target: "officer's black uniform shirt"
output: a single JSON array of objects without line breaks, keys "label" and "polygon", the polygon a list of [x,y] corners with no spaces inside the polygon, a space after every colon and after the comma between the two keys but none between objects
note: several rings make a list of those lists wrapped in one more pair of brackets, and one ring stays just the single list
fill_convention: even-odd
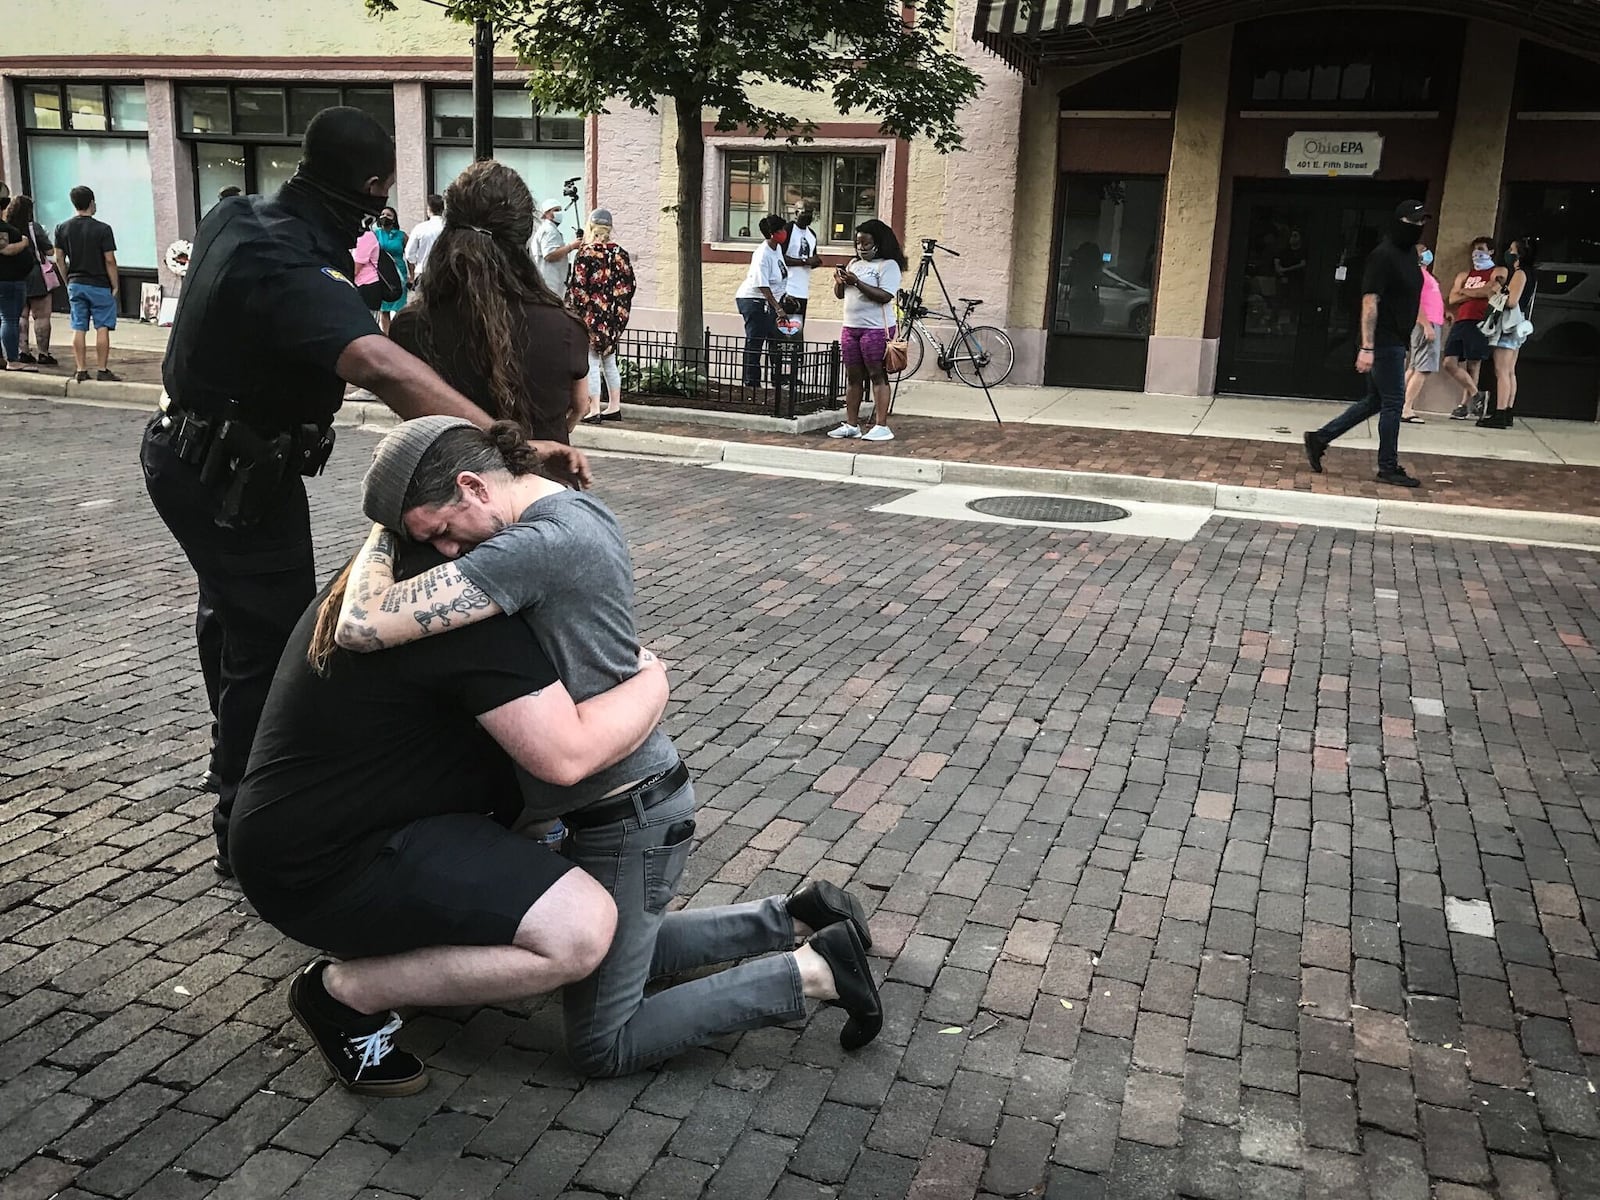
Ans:
[{"label": "officer's black uniform shirt", "polygon": [[203,416],[221,416],[226,399],[239,400],[246,421],[268,434],[308,423],[329,425],[343,398],[345,386],[334,367],[344,349],[358,337],[379,335],[372,317],[350,281],[353,269],[349,239],[335,218],[314,199],[290,188],[272,198],[236,197],[217,203],[199,226],[162,369],[166,392],[182,407]]}]

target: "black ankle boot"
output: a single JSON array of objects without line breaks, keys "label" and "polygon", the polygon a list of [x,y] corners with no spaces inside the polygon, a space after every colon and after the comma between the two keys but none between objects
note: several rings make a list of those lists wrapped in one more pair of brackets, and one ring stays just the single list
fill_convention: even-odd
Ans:
[{"label": "black ankle boot", "polygon": [[841,921],[818,932],[808,943],[827,963],[832,972],[839,999],[830,1003],[845,1009],[849,1016],[840,1034],[840,1045],[847,1050],[858,1049],[870,1043],[881,1031],[883,1019],[881,1002],[866,950],[851,921]]},{"label": "black ankle boot", "polygon": [[790,917],[817,931],[846,920],[853,924],[864,947],[870,951],[872,941],[863,907],[853,895],[825,880],[814,880],[806,883],[787,898],[786,905]]}]

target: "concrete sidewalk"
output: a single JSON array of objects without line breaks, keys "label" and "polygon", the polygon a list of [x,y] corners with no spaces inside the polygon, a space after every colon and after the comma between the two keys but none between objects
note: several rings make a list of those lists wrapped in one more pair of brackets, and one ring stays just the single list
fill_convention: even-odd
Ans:
[{"label": "concrete sidewalk", "polygon": [[[1183,397],[1099,390],[1001,386],[991,390],[1001,417],[1007,423],[1160,433],[1181,436],[1254,440],[1299,444],[1305,430],[1320,427],[1344,406],[1337,402],[1233,396]],[[1551,464],[1600,466],[1600,424],[1537,418],[1520,420],[1509,430],[1480,429],[1471,421],[1451,421],[1445,413],[1422,413],[1423,424],[1406,424],[1401,431],[1401,452]],[[983,392],[957,383],[916,381],[902,384],[893,412],[897,415],[994,422]],[[1368,422],[1339,441],[1342,448],[1376,450],[1376,422]]]}]

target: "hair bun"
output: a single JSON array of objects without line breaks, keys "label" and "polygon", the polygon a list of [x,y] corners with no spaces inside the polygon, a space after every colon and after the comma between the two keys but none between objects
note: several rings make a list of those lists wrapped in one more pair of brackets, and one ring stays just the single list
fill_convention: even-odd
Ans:
[{"label": "hair bun", "polygon": [[538,467],[539,457],[528,443],[526,431],[516,422],[507,420],[493,422],[488,431],[488,435],[500,455],[513,475],[524,475],[532,472]]}]

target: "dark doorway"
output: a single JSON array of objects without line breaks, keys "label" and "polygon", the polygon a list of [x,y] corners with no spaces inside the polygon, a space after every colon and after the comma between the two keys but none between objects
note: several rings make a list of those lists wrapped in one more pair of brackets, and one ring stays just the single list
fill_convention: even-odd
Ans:
[{"label": "dark doorway", "polygon": [[1162,177],[1064,173],[1058,191],[1058,225],[1052,314],[1048,332],[1044,379],[1046,384],[1140,391],[1144,386],[1164,185]]},{"label": "dark doorway", "polygon": [[1256,395],[1340,399],[1358,398],[1366,381],[1353,370],[1360,328],[1362,270],[1367,256],[1385,232],[1398,202],[1427,192],[1422,183],[1316,180],[1303,183],[1241,183],[1235,198],[1219,362],[1218,391]]}]

